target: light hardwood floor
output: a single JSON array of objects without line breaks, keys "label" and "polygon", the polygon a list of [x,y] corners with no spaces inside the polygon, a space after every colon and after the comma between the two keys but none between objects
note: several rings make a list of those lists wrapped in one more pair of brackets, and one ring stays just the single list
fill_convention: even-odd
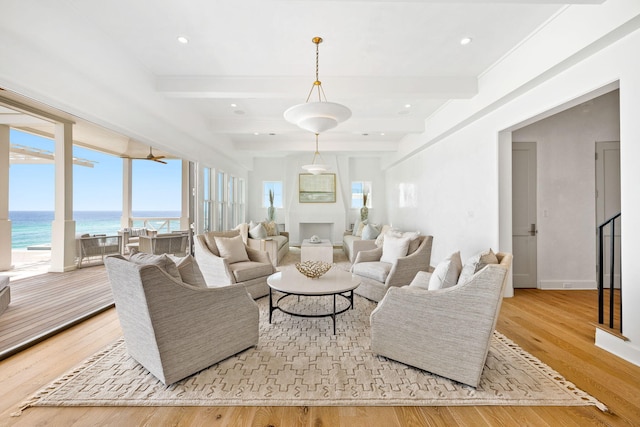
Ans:
[{"label": "light hardwood floor", "polygon": [[495,426],[543,426],[640,425],[640,368],[624,361],[594,346],[594,328],[591,322],[597,320],[596,305],[597,294],[593,291],[554,291],[516,290],[516,297],[504,301],[497,329],[581,388],[605,403],[611,411],[605,414],[595,407],[287,407],[252,407],[70,408],[29,408],[19,417],[10,417],[22,401],[43,386],[117,338],[121,333],[115,310],[111,309],[10,358],[0,362],[0,425],[32,426],[37,425],[68,426],[192,426],[349,426]]}]

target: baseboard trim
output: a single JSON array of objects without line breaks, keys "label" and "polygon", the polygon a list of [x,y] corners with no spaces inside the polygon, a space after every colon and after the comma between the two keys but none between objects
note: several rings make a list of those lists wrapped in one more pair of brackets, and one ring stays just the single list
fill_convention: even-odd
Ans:
[{"label": "baseboard trim", "polygon": [[581,290],[597,290],[597,282],[593,280],[574,280],[568,279],[566,280],[541,280],[539,283],[540,289],[547,290],[564,290],[568,289]]}]

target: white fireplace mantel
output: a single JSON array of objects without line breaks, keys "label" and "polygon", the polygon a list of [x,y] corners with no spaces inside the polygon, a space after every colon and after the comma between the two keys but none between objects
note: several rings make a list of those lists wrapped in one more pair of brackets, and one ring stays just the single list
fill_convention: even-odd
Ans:
[{"label": "white fireplace mantel", "polygon": [[[343,233],[345,229],[345,220],[344,213],[338,211],[336,212],[289,212],[287,223],[290,236],[289,236],[291,244],[300,244],[304,238],[311,237],[309,236],[301,235],[301,223],[304,230],[305,225],[309,225],[308,230],[317,230],[313,234],[324,233],[331,234],[326,236],[320,236],[325,238],[329,238],[334,245],[341,244]],[[317,227],[313,227],[314,223]]]}]

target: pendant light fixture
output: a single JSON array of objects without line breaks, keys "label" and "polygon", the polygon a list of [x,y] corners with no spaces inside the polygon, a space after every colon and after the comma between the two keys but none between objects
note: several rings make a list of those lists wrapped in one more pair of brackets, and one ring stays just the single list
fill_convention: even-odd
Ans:
[{"label": "pendant light fixture", "polygon": [[311,164],[301,166],[305,170],[309,173],[316,175],[327,172],[329,170],[329,166],[325,164],[321,163],[316,163],[318,157],[321,162],[325,162],[324,161],[318,150],[318,138],[319,134],[317,133],[315,134],[316,142],[315,141],[316,147],[314,155]]},{"label": "pendant light fixture", "polygon": [[[351,117],[351,113],[350,109],[343,105],[338,103],[328,102],[324,93],[321,82],[319,79],[319,44],[324,40],[320,37],[315,37],[311,40],[316,46],[316,77],[305,103],[296,105],[287,109],[284,113],[284,118],[289,122],[294,124],[303,129],[318,134],[335,127],[340,123]],[[315,90],[317,93],[317,101],[309,102]]]}]

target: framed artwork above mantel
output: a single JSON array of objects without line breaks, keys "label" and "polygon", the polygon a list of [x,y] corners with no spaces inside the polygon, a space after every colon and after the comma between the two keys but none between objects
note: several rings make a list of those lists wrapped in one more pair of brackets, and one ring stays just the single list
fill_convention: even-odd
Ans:
[{"label": "framed artwork above mantel", "polygon": [[305,173],[301,173],[299,176],[299,203],[336,203],[336,173],[320,174],[316,175]]}]

